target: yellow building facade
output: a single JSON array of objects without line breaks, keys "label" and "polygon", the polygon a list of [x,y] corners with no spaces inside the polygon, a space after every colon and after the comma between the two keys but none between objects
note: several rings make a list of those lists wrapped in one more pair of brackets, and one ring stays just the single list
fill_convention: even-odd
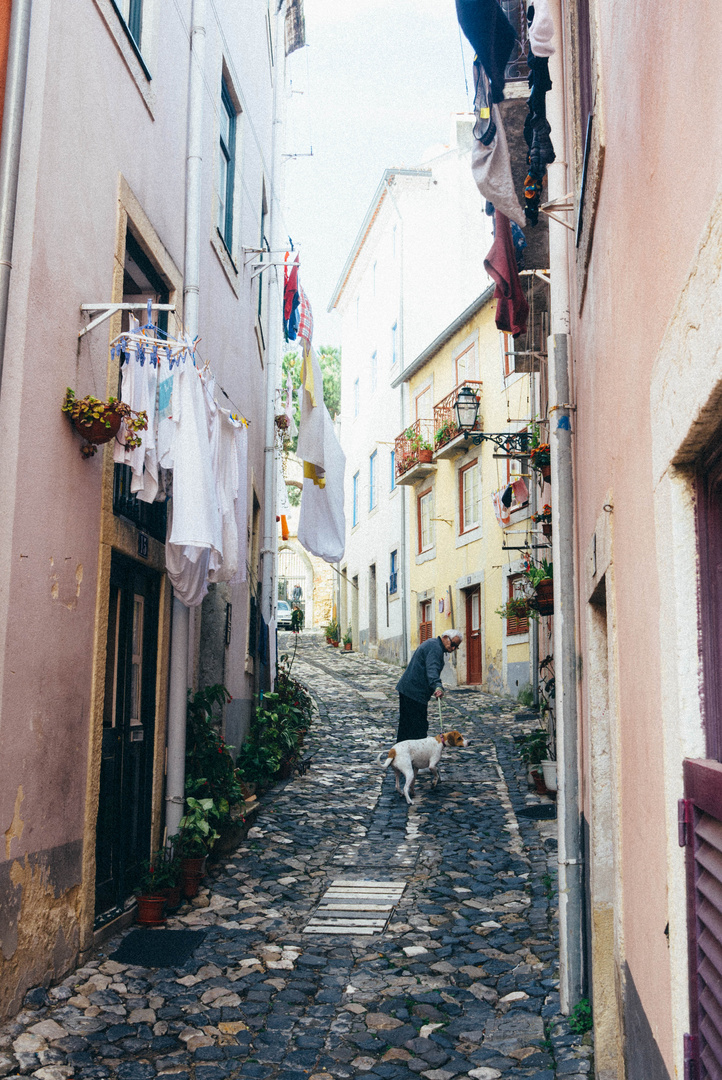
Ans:
[{"label": "yellow building facade", "polygon": [[[527,431],[534,415],[535,375],[519,370],[528,358],[515,354],[513,339],[496,330],[493,288],[487,290],[408,366],[394,385],[404,384],[405,414],[410,423],[395,440],[396,483],[407,487],[409,532],[410,642],[412,651],[425,639],[455,627],[463,631],[463,643],[454,658],[457,682],[516,697],[529,686],[535,627],[526,620],[502,619],[495,610],[519,591],[522,548],[544,542],[530,516],[537,509],[538,490],[525,458],[509,454],[492,441],[479,441],[459,431],[454,405],[463,386],[474,392],[479,404],[476,431],[490,434]],[[505,491],[508,507],[501,502]]]}]

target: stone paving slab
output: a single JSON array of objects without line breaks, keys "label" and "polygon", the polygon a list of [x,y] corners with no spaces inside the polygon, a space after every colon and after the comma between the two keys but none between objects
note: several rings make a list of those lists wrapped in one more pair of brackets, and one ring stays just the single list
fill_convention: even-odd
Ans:
[{"label": "stone paving slab", "polygon": [[[294,672],[313,693],[319,711],[306,739],[312,768],[264,796],[255,824],[238,850],[213,869],[206,889],[167,924],[172,928],[206,928],[204,941],[183,967],[159,970],[109,961],[122,937],[110,940],[96,957],[53,988],[29,991],[22,1012],[0,1029],[0,1077],[36,1076],[41,1080],[154,1080],[345,1080],[356,1076],[377,1080],[450,1080],[468,1075],[477,1080],[549,1080],[590,1075],[593,1051],[558,1014],[557,941],[555,902],[555,822],[521,819],[516,812],[539,798],[530,793],[511,735],[534,723],[508,700],[465,689],[444,698],[445,723],[470,737],[468,751],[445,751],[437,788],[421,773],[412,807],[395,792],[392,774],[375,763],[376,755],[396,741],[398,668],[352,653],[340,652],[303,633]],[[403,883],[384,932],[351,933],[343,926],[310,935],[304,933],[327,893],[342,893],[349,879]],[[439,715],[430,713],[431,732]]]}]

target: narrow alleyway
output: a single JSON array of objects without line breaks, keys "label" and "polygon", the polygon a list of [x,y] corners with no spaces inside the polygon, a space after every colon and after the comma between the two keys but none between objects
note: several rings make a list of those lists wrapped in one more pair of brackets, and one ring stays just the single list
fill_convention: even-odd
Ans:
[{"label": "narrow alleyway", "polygon": [[[206,930],[205,938],[182,968],[129,967],[108,959],[121,943],[118,935],[96,957],[54,989],[30,991],[23,1011],[0,1032],[0,1076],[31,1074],[43,1080],[117,1077],[121,1080],[225,1080],[226,1076],[250,1080],[343,1080],[357,1076],[387,1080],[451,1080],[456,1076],[578,1080],[590,1072],[591,1048],[558,1016],[554,822],[533,820],[519,812],[540,801],[530,793],[511,735],[521,729],[513,703],[474,691],[458,690],[444,697],[445,728],[459,728],[470,740],[469,749],[444,752],[441,783],[434,790],[426,774],[418,778],[415,804],[410,809],[394,790],[393,775],[375,764],[375,754],[393,744],[397,718],[397,668],[332,649],[304,634],[293,671],[311,688],[320,711],[303,748],[312,767],[266,796],[253,828],[234,856],[217,866],[192,909],[168,922],[171,927]],[[402,891],[383,933],[334,933],[334,911],[317,912],[321,897],[337,881],[394,882]]]}]

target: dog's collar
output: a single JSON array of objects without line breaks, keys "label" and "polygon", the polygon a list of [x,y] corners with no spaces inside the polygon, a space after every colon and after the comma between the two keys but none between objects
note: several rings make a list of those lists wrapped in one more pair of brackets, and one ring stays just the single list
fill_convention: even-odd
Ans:
[{"label": "dog's collar", "polygon": [[445,733],[441,732],[437,737],[442,746],[446,746],[446,737]]}]

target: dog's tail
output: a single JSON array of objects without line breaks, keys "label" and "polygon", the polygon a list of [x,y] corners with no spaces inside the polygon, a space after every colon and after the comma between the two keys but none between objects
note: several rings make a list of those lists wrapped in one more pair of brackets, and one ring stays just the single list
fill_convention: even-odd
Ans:
[{"label": "dog's tail", "polygon": [[396,752],[395,748],[392,748],[386,752],[381,752],[376,759],[376,763],[384,767],[388,767],[392,762],[396,756]]}]

